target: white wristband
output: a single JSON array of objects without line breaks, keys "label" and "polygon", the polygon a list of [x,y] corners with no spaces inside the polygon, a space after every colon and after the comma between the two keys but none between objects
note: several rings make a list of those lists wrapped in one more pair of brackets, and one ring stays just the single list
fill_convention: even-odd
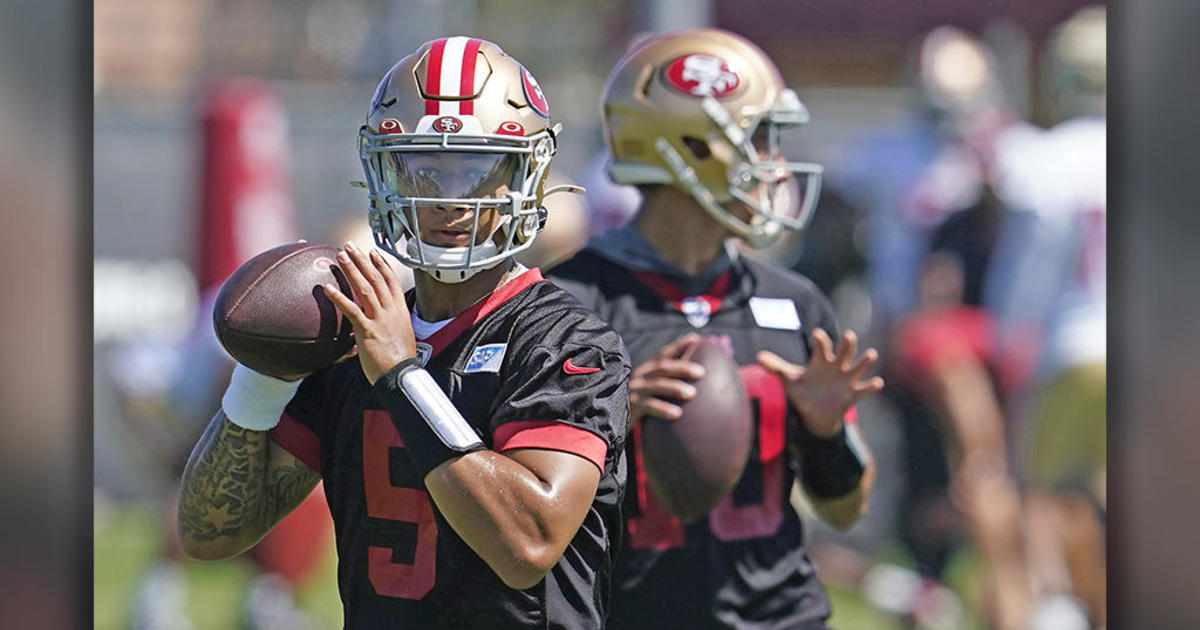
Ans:
[{"label": "white wristband", "polygon": [[286,406],[300,386],[301,381],[285,381],[258,373],[238,363],[234,368],[230,384],[222,399],[222,408],[227,418],[234,424],[246,429],[266,432],[277,425]]}]

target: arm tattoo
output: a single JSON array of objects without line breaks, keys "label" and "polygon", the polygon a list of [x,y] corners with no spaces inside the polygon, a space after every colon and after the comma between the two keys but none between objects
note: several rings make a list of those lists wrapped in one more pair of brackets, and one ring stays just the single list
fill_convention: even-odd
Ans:
[{"label": "arm tattoo", "polygon": [[224,538],[240,539],[248,546],[266,534],[275,523],[307,496],[317,481],[318,474],[302,464],[269,467],[270,438],[266,432],[248,430],[231,423],[219,412],[194,449],[184,473],[179,508],[179,529],[181,534],[195,540],[208,541]]}]

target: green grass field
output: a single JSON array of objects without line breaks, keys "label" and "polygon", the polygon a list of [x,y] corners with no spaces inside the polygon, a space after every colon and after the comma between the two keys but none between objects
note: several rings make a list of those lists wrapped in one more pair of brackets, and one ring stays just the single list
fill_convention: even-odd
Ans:
[{"label": "green grass field", "polygon": [[[156,562],[163,539],[161,507],[143,504],[118,504],[97,511],[94,533],[94,627],[98,630],[126,630],[129,626],[133,594],[140,575]],[[245,559],[218,562],[182,562],[189,586],[186,612],[197,630],[229,630],[237,628],[238,614],[253,575],[252,564]],[[828,586],[834,612],[831,625],[839,630],[899,630],[903,627],[899,620],[875,608],[854,592]],[[298,594],[299,604],[325,628],[341,628],[341,614],[335,579],[335,553],[331,547],[321,570]],[[951,569],[951,576],[964,592],[974,592],[979,587],[976,579],[978,560],[970,554],[963,554]],[[971,630],[982,627],[973,619],[960,630]]]},{"label": "green grass field", "polygon": [[[124,630],[129,627],[132,600],[137,583],[142,573],[156,562],[163,539],[161,510],[158,506],[127,504],[114,507],[112,512],[96,522],[94,532],[94,627],[98,630]],[[226,630],[236,628],[239,611],[253,575],[252,563],[242,558],[228,561],[214,562],[185,561],[181,563],[187,577],[189,588],[186,613],[198,630]],[[341,614],[335,575],[336,554],[331,546],[320,571],[297,593],[301,606],[318,620],[323,628],[341,628]]]}]

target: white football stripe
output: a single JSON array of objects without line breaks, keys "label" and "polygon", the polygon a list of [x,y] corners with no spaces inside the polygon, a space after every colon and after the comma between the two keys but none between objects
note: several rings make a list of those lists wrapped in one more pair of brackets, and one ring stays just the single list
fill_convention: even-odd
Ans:
[{"label": "white football stripe", "polygon": [[[451,37],[446,40],[443,53],[439,88],[442,95],[447,96],[462,96],[462,69],[465,46],[470,38],[464,37]],[[461,101],[444,101],[439,101],[439,115],[460,115]]]}]

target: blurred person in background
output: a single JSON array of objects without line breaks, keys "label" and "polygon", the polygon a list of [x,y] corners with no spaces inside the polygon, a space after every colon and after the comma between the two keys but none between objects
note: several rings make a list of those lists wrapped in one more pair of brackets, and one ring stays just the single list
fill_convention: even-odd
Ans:
[{"label": "blurred person in background", "polygon": [[[1046,131],[1011,118],[980,136],[968,125],[960,137],[978,161],[979,202],[949,214],[933,232],[918,277],[915,310],[896,328],[890,362],[896,375],[890,394],[907,402],[906,409],[937,418],[937,434],[945,439],[951,494],[936,496],[952,498],[985,562],[988,587],[982,609],[990,625],[1000,629],[1101,627],[1105,624],[1103,531],[1104,435],[1104,33],[1103,9],[1088,9],[1068,21],[1052,35],[1043,71],[1055,127]],[[946,536],[927,536],[926,541],[943,542]]]},{"label": "blurred person in background", "polygon": [[[875,470],[854,421],[854,404],[883,387],[881,378],[865,376],[878,355],[870,348],[857,357],[854,332],[841,333],[827,298],[807,279],[777,265],[741,256],[731,240],[740,238],[759,248],[775,242],[785,230],[802,230],[817,200],[821,166],[789,161],[780,150],[780,133],[808,122],[808,112],[764,52],[743,37],[715,28],[663,33],[632,47],[609,75],[604,97],[604,124],[611,157],[608,172],[615,183],[637,185],[642,201],[631,223],[591,241],[586,249],[551,271],[551,276],[620,331],[636,365],[630,384],[633,435],[629,443],[630,487],[626,494],[626,536],[614,574],[611,628],[631,629],[781,627],[823,629],[831,607],[806,551],[804,525],[788,500],[794,480],[800,478],[821,518],[844,531],[865,513]],[[641,420],[648,417],[681,422],[679,402],[692,399],[701,366],[681,358],[702,334],[723,335],[758,411],[754,420],[757,446],[731,494],[707,514],[685,525],[658,502],[642,467]]]},{"label": "blurred person in background", "polygon": [[1066,627],[1061,619],[1085,616],[1094,628],[1106,624],[1104,522],[1106,495],[1106,15],[1103,5],[1080,9],[1053,32],[1041,68],[1048,130],[1030,128],[1003,136],[996,150],[997,191],[1009,207],[984,296],[998,318],[998,343],[1029,376],[1011,402],[1020,417],[1016,458],[1020,480],[1029,487],[1031,581],[1037,598],[1036,627]]},{"label": "blurred person in background", "polygon": [[[850,174],[838,184],[848,197],[865,209],[867,223],[867,264],[877,336],[886,339],[891,350],[884,369],[895,375],[884,395],[895,402],[903,419],[907,479],[905,509],[898,527],[923,576],[938,579],[961,539],[961,524],[948,495],[950,472],[945,454],[948,444],[961,438],[944,419],[944,408],[920,384],[929,362],[908,355],[916,351],[935,353],[941,340],[971,347],[981,346],[988,331],[987,316],[979,310],[982,281],[1004,210],[986,181],[993,141],[1018,119],[1006,102],[995,58],[976,37],[958,28],[944,25],[929,32],[918,41],[911,70],[916,101],[911,125],[897,135],[877,135],[860,143],[851,159]],[[992,417],[978,419],[994,445],[1002,444],[1003,426]]]},{"label": "blurred person in background", "polygon": [[[264,250],[296,238],[294,208],[287,190],[287,115],[272,88],[254,79],[237,78],[213,83],[202,98],[200,133],[203,141],[195,271],[200,285],[200,298],[189,334],[177,344],[135,342],[117,348],[109,367],[128,436],[138,441],[123,446],[138,453],[139,473],[148,477],[161,476],[178,480],[193,442],[220,403],[221,394],[235,364],[219,344],[212,326],[212,307],[223,280],[244,261]],[[314,628],[315,621],[295,603],[296,591],[318,577],[319,569],[332,552],[332,525],[319,485],[286,520],[247,554],[255,573],[238,614],[239,627],[249,630],[273,628]],[[158,560],[146,569],[133,593],[131,626],[139,630],[181,629],[194,627],[188,615],[189,577],[176,534],[177,490],[165,499],[165,536]],[[340,239],[348,225],[334,232]]]},{"label": "blurred person in background", "polygon": [[347,628],[603,628],[608,576],[619,535],[629,368],[619,336],[561,290],[512,259],[533,242],[547,218],[542,203],[561,125],[551,122],[547,98],[529,70],[493,43],[465,36],[429,40],[391,68],[377,87],[358,139],[368,194],[368,217],[377,246],[415,271],[413,288],[407,295],[384,252],[348,243],[337,257],[353,291],[353,298],[326,284],[325,294],[354,325],[354,356],[309,375],[273,379],[237,365],[219,410],[193,452],[182,482],[178,531],[189,555],[219,559],[240,553],[271,529],[322,479],[334,520],[344,621]]},{"label": "blurred person in background", "polygon": [[976,37],[957,27],[943,26],[930,31],[918,41],[908,70],[914,99],[910,117],[901,128],[873,132],[850,147],[846,168],[836,186],[866,214],[868,270],[878,328],[888,331],[917,306],[918,274],[933,231],[950,215],[984,201],[989,147],[998,133],[1018,120],[1006,102],[995,59]]}]

